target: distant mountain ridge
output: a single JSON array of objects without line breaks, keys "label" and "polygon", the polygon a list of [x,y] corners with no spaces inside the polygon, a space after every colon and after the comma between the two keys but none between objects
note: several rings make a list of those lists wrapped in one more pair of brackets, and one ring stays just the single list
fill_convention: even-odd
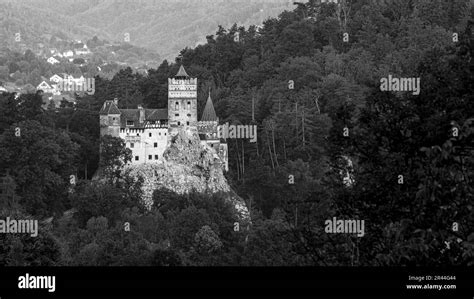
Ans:
[{"label": "distant mountain ridge", "polygon": [[246,26],[260,23],[270,16],[275,17],[286,9],[293,9],[293,5],[288,0],[260,1],[245,0],[229,1],[176,0],[172,1],[152,0],[27,0],[20,1],[6,0],[0,0],[0,21],[5,25],[10,25],[7,38],[13,39],[11,32],[20,31],[33,38],[39,39],[47,37],[52,34],[64,35],[72,39],[87,39],[95,35],[102,39],[114,41],[124,41],[125,37],[130,36],[130,44],[154,50],[163,58],[172,59],[178,55],[180,50],[186,47],[193,47],[199,43],[205,42],[205,36],[216,32],[219,24],[226,28],[235,23]]}]

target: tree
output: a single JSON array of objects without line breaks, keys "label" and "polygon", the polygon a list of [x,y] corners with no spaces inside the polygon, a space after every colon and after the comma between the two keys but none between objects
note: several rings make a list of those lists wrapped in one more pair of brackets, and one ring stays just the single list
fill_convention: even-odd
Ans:
[{"label": "tree", "polygon": [[3,174],[8,170],[18,186],[18,195],[22,197],[20,203],[25,210],[32,215],[38,215],[45,216],[62,211],[65,207],[65,199],[67,192],[70,175],[75,174],[74,162],[76,158],[77,145],[73,143],[68,135],[62,131],[57,131],[42,125],[37,121],[29,120],[19,122],[14,124],[0,136],[0,169]]},{"label": "tree", "polygon": [[[473,160],[467,157],[472,155],[472,122],[470,118],[472,109],[472,85],[464,84],[472,80],[472,72],[466,61],[471,58],[458,49],[456,53],[440,51],[431,51],[422,57],[418,70],[424,81],[424,92],[417,97],[407,96],[401,97],[381,92],[375,87],[348,141],[343,141],[344,137],[335,132],[332,139],[334,155],[343,154],[336,144],[345,146],[345,152],[356,161],[354,168],[355,184],[349,188],[340,183],[340,177],[337,173],[337,162],[333,161],[334,168],[332,189],[338,214],[370,220],[372,234],[357,245],[375,249],[370,252],[361,251],[360,262],[364,264],[383,265],[435,265],[447,263],[461,265],[469,263],[467,257],[472,256],[472,249],[463,241],[470,238],[467,231],[452,232],[453,219],[460,223],[472,223],[472,216],[458,211],[469,210],[466,200],[473,192],[470,186],[472,172],[467,171]],[[452,250],[446,250],[444,242],[452,242]],[[453,126],[464,133],[453,136]]]},{"label": "tree", "polygon": [[82,58],[75,58],[73,61],[74,64],[84,64],[85,62],[86,61]]},{"label": "tree", "polygon": [[180,256],[178,255],[174,252],[169,250],[158,249],[153,252],[151,263],[152,266],[160,266],[158,267],[169,266],[174,267],[178,266],[182,266],[182,262]]},{"label": "tree", "polygon": [[13,62],[10,62],[8,66],[9,67],[9,71],[10,75],[12,73],[14,73],[20,70],[20,67],[18,66],[19,65]]},{"label": "tree", "polygon": [[132,157],[132,153],[131,150],[125,147],[125,142],[121,138],[115,137],[108,135],[104,135],[106,136],[102,136],[100,144],[100,157],[101,157],[99,165],[105,177],[112,180],[120,177],[120,174],[124,165],[131,161]]},{"label": "tree", "polygon": [[242,257],[241,265],[258,266],[279,266],[296,265],[296,255],[292,249],[292,243],[294,243],[289,227],[284,219],[284,214],[279,211],[274,212],[272,219],[267,219],[257,218],[258,216],[254,219],[254,223],[250,229],[250,233],[248,237],[248,242],[245,247]]},{"label": "tree", "polygon": [[19,115],[17,102],[16,102],[14,93],[4,93],[0,95],[0,134],[14,123],[20,120]]},{"label": "tree", "polygon": [[6,80],[9,79],[9,70],[7,66],[0,66],[0,79]]},{"label": "tree", "polygon": [[29,62],[33,62],[36,58],[36,55],[29,49],[27,49],[24,54],[24,59]]},{"label": "tree", "polygon": [[171,246],[177,250],[189,250],[194,240],[195,235],[199,230],[202,226],[211,224],[209,217],[204,209],[198,209],[194,206],[190,206],[180,211],[173,211],[168,213],[167,218],[170,224],[170,231],[169,229]]},{"label": "tree", "polygon": [[[56,266],[61,265],[62,260],[60,244],[48,229],[39,223],[37,228],[38,230],[38,234],[35,238],[27,234],[0,234],[0,266]],[[37,221],[36,217],[32,217],[22,212],[9,210],[2,210],[0,213],[0,218],[4,219],[9,216],[13,219],[20,219]]]}]

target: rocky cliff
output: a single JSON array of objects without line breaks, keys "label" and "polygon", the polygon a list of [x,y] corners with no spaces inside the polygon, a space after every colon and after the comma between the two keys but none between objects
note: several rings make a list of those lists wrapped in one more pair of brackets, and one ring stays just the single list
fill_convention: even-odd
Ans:
[{"label": "rocky cliff", "polygon": [[196,132],[189,130],[180,130],[177,135],[173,137],[168,147],[164,153],[164,158],[159,163],[155,163],[136,165],[129,165],[126,169],[130,170],[130,175],[138,177],[142,177],[144,182],[142,187],[144,204],[149,209],[153,204],[152,196],[154,190],[161,189],[167,189],[179,194],[186,194],[191,192],[206,193],[213,193],[222,192],[227,195],[226,200],[230,201],[236,208],[242,218],[248,218],[248,210],[244,201],[233,192],[228,184],[223,172],[222,161],[212,148],[201,145],[199,137]]}]

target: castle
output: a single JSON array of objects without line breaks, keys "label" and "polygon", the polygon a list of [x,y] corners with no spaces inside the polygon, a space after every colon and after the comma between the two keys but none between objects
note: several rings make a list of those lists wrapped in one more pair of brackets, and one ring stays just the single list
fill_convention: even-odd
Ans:
[{"label": "castle", "polygon": [[228,151],[227,144],[217,136],[217,128],[219,120],[215,112],[210,94],[208,98],[200,121],[197,120],[197,79],[189,76],[182,65],[175,77],[168,79],[168,109],[146,109],[139,105],[137,109],[119,109],[117,99],[110,101],[105,101],[100,111],[100,136],[109,135],[122,138],[127,146],[132,152],[132,164],[155,163],[161,160],[164,152],[174,136],[178,133],[179,129],[198,134],[202,145],[206,145],[213,149],[221,159],[224,169],[228,171]]}]

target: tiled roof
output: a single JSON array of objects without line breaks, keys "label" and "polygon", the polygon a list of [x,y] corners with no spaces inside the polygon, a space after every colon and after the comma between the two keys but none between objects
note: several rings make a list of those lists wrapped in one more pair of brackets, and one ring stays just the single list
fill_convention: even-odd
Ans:
[{"label": "tiled roof", "polygon": [[[120,109],[121,115],[121,127],[126,127],[126,121],[134,121],[134,127],[140,127],[144,126],[144,123],[139,124],[139,109]],[[167,109],[145,109],[145,122],[149,121],[168,120],[168,113]]]},{"label": "tiled roof", "polygon": [[184,65],[181,65],[178,72],[175,77],[189,77],[189,76],[186,72],[183,66]]},{"label": "tiled roof", "polygon": [[210,92],[202,115],[201,121],[218,121],[218,119],[215,112],[210,94]]},{"label": "tiled roof", "polygon": [[146,109],[146,120],[167,120],[168,118],[168,110],[166,109]]},{"label": "tiled roof", "polygon": [[101,109],[99,114],[101,115],[114,114],[121,114],[120,110],[118,108],[113,101],[106,101],[103,105]]},{"label": "tiled roof", "polygon": [[120,109],[121,118],[121,122],[125,127],[125,120],[137,120],[138,122],[138,109]]}]

